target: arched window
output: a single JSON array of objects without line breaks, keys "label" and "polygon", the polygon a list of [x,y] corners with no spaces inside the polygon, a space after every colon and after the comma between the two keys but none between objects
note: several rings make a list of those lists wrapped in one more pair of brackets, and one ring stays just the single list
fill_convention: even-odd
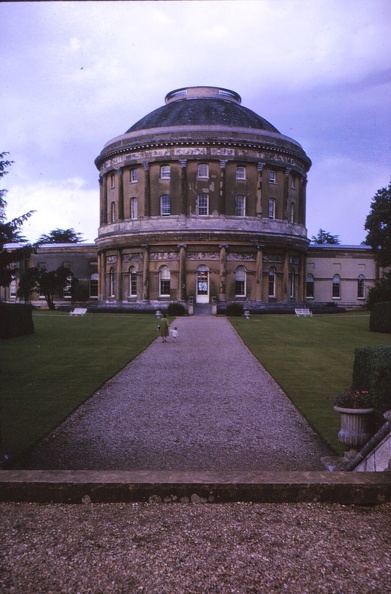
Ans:
[{"label": "arched window", "polygon": [[132,197],[130,200],[130,218],[133,219],[137,219],[138,217],[138,201],[137,197]]},{"label": "arched window", "polygon": [[238,297],[245,297],[246,295],[246,270],[244,266],[240,266],[236,269],[235,276],[235,296]]},{"label": "arched window", "polygon": [[363,274],[359,275],[357,282],[357,298],[360,299],[364,299],[365,297],[365,278]]},{"label": "arched window", "polygon": [[114,268],[110,268],[109,275],[109,297],[114,297],[115,295],[115,277]]},{"label": "arched window", "polygon": [[98,296],[98,273],[93,273],[90,277],[90,297],[93,298],[97,298]]},{"label": "arched window", "polygon": [[268,204],[268,215],[269,219],[275,219],[276,213],[276,204],[275,199],[270,198]]},{"label": "arched window", "polygon": [[114,201],[112,203],[111,201],[110,217],[111,223],[114,223],[116,220],[116,205]]},{"label": "arched window", "polygon": [[169,297],[170,295],[170,271],[168,267],[169,266],[162,266],[159,271],[159,296],[164,297]]},{"label": "arched window", "polygon": [[171,201],[170,196],[165,194],[160,197],[160,212],[161,216],[170,216],[171,212]]},{"label": "arched window", "polygon": [[294,299],[295,295],[296,275],[296,274],[294,269],[291,269],[289,277],[290,294],[290,298]]},{"label": "arched window", "polygon": [[244,217],[245,215],[245,209],[246,203],[245,196],[243,195],[237,195],[235,198],[235,216]]},{"label": "arched window", "polygon": [[333,276],[332,283],[332,297],[335,299],[339,299],[340,297],[340,276],[337,274]]},{"label": "arched window", "polygon": [[138,296],[137,295],[137,276],[135,267],[130,267],[129,270],[129,288],[128,286],[129,292],[129,296],[134,297]]},{"label": "arched window", "polygon": [[306,277],[306,298],[313,299],[314,297],[314,277],[312,274],[308,274]]},{"label": "arched window", "polygon": [[268,296],[271,297],[275,297],[275,288],[276,270],[273,266],[269,269],[268,276]]}]

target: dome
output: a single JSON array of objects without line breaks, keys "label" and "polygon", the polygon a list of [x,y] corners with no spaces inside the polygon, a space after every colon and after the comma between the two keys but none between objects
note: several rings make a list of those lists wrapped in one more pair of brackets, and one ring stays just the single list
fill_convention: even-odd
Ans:
[{"label": "dome", "polygon": [[278,130],[266,120],[251,110],[241,105],[241,97],[231,90],[214,87],[191,87],[176,90],[169,93],[166,97],[166,104],[148,114],[128,129],[126,133],[130,133],[155,128],[164,128],[176,126],[217,126],[263,130],[279,134]]}]

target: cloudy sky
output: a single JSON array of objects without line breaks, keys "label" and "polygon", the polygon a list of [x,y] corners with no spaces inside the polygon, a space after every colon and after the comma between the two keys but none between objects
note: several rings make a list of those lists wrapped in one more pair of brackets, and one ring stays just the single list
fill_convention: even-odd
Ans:
[{"label": "cloudy sky", "polygon": [[0,102],[0,152],[8,151],[14,164],[1,185],[8,189],[8,219],[34,208],[37,212],[22,229],[30,241],[55,228],[73,228],[90,241],[96,239],[98,226],[98,173],[93,162],[107,141],[119,135],[146,114],[164,104],[166,93],[179,87],[202,85],[219,86],[234,90],[242,96],[242,104],[270,121],[280,132],[298,141],[312,160],[307,193],[307,227],[310,238],[321,228],[339,236],[342,244],[360,244],[365,238],[364,224],[375,192],[389,183],[391,171],[391,0],[252,0],[192,1],[68,2],[0,3],[0,47],[2,56]]}]

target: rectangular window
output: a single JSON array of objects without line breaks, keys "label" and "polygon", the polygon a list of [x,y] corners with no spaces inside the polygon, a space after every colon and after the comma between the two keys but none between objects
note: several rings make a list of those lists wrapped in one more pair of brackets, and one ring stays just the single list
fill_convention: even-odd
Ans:
[{"label": "rectangular window", "polygon": [[269,175],[269,182],[275,184],[276,182],[276,172],[272,170],[270,170]]},{"label": "rectangular window", "polygon": [[245,180],[246,178],[246,168],[242,166],[237,166],[236,169],[236,179],[239,180]]},{"label": "rectangular window", "polygon": [[275,219],[275,200],[273,199],[269,199],[268,208],[268,215],[269,219]]},{"label": "rectangular window", "polygon": [[130,201],[130,218],[133,219],[137,219],[138,217],[138,201],[137,197],[133,197]]},{"label": "rectangular window", "polygon": [[200,194],[198,195],[197,206],[197,214],[200,215],[208,215],[209,213],[209,198],[207,194]]},{"label": "rectangular window", "polygon": [[209,177],[208,166],[207,164],[199,164],[198,167],[198,172],[197,174],[198,178],[207,178]]},{"label": "rectangular window", "polygon": [[297,178],[293,177],[291,179],[291,189],[295,190],[296,188],[296,179]]},{"label": "rectangular window", "polygon": [[364,299],[365,297],[365,285],[364,280],[365,282],[365,277],[362,275],[361,274],[358,278],[357,287],[357,298],[360,299]]},{"label": "rectangular window", "polygon": [[163,179],[170,179],[170,166],[166,165],[160,167],[160,178]]},{"label": "rectangular window", "polygon": [[170,214],[170,196],[168,195],[162,195],[160,199],[160,202],[161,216],[169,216]]},{"label": "rectangular window", "polygon": [[133,183],[137,182],[137,170],[138,169],[134,168],[130,170],[130,182]]},{"label": "rectangular window", "polygon": [[244,217],[245,215],[245,196],[243,195],[237,195],[235,199],[235,216]]},{"label": "rectangular window", "polygon": [[110,176],[110,185],[111,189],[114,189],[115,187],[115,174],[112,173]]}]

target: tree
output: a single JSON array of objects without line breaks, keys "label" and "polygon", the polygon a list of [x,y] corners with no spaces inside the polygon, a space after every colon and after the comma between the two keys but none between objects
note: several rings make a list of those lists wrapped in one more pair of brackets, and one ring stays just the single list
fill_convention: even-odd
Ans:
[{"label": "tree", "polygon": [[[5,249],[5,244],[9,243],[24,242],[25,240],[20,233],[20,229],[24,223],[35,211],[30,211],[7,222],[5,211],[7,203],[5,197],[7,190],[1,188],[0,193],[0,286],[7,287],[19,269],[19,264],[29,257],[36,247],[29,244],[10,250]],[[11,166],[14,162],[5,159],[7,151],[0,154],[0,178],[4,176],[8,173],[7,168]]]},{"label": "tree", "polygon": [[319,229],[317,236],[312,236],[311,241],[312,242],[318,244],[339,244],[339,236],[337,235],[333,235],[326,231],[322,229]]},{"label": "tree", "polygon": [[58,228],[51,231],[47,234],[42,234],[38,240],[38,244],[45,243],[78,243],[84,241],[81,233],[77,232],[72,228],[68,229],[60,229]]},{"label": "tree", "polygon": [[378,190],[372,200],[370,212],[366,219],[364,228],[368,232],[364,243],[371,246],[375,253],[375,257],[378,263],[382,267],[386,267],[391,266],[391,180],[389,186]]},{"label": "tree", "polygon": [[73,272],[68,268],[62,265],[55,270],[49,271],[37,267],[27,268],[21,276],[17,293],[18,297],[28,300],[32,291],[36,290],[44,295],[49,309],[54,311],[55,307],[54,301],[55,295],[60,294],[70,285],[72,289],[78,280],[74,278]]}]

